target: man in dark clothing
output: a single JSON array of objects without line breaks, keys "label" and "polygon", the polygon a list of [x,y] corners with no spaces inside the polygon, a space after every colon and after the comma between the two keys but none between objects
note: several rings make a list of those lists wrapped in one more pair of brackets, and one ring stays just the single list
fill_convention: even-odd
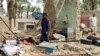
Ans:
[{"label": "man in dark clothing", "polygon": [[47,14],[45,13],[43,13],[43,16],[41,24],[42,30],[41,31],[41,35],[40,42],[47,41],[45,42],[49,42],[48,37],[49,26],[49,22],[47,18]]}]

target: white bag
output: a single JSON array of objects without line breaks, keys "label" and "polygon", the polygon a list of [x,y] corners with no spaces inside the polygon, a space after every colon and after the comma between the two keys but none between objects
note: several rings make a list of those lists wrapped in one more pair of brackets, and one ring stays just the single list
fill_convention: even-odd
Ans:
[{"label": "white bag", "polygon": [[65,36],[64,36],[60,34],[53,34],[53,36],[57,39],[59,39],[59,41],[65,41]]},{"label": "white bag", "polygon": [[8,56],[13,56],[13,55],[18,53],[20,48],[18,46],[10,45],[5,45],[3,49],[2,47],[2,51]]},{"label": "white bag", "polygon": [[53,43],[45,42],[43,42],[39,44],[40,47],[44,47],[53,48],[57,46],[57,44]]}]

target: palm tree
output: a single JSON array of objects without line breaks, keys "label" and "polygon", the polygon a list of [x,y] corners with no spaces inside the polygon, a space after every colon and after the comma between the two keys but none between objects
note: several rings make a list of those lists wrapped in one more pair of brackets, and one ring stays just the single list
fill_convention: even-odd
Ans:
[{"label": "palm tree", "polygon": [[24,7],[23,5],[21,8],[20,6],[20,17],[22,18],[23,17]]},{"label": "palm tree", "polygon": [[[30,12],[32,7],[31,7],[30,3],[26,0],[18,0],[17,2],[18,6],[17,4],[18,7],[17,12],[18,10],[17,14],[19,18],[20,16],[22,18],[23,11],[24,12],[26,12],[26,16],[28,19],[29,13]],[[22,4],[27,4],[27,6],[25,5],[22,6]]]},{"label": "palm tree", "polygon": [[87,10],[85,11],[90,10],[95,10],[96,9],[98,4],[100,4],[100,0],[83,0],[83,6],[84,10]]},{"label": "palm tree", "polygon": [[28,19],[30,9],[30,5],[28,5],[27,8],[27,17]]},{"label": "palm tree", "polygon": [[[21,4],[26,2],[28,0],[7,0],[8,4],[7,2],[8,7],[8,11],[9,19],[9,27],[12,28],[12,17],[14,20],[14,26],[16,26],[16,16],[17,12],[19,12],[20,15],[21,12],[20,12],[22,9],[21,8]],[[20,11],[18,11],[18,10],[19,10]]]}]

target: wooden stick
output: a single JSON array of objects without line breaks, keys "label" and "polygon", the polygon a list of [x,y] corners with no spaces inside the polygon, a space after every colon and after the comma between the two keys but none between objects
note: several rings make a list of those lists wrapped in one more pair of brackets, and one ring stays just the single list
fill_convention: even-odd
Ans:
[{"label": "wooden stick", "polygon": [[11,29],[2,18],[1,16],[0,18],[1,20],[5,25],[11,32],[13,34],[14,34],[15,37],[18,38]]}]

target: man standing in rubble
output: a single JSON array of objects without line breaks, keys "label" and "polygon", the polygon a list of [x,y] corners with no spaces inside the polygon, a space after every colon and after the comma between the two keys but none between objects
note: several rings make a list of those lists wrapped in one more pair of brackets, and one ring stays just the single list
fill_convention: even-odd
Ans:
[{"label": "man standing in rubble", "polygon": [[47,14],[45,13],[43,13],[43,16],[41,24],[42,29],[41,32],[40,42],[47,41],[45,42],[49,42],[48,36],[49,28],[49,20],[47,18]]},{"label": "man standing in rubble", "polygon": [[94,13],[89,19],[90,21],[90,26],[93,32],[96,33],[97,31],[97,18]]}]

